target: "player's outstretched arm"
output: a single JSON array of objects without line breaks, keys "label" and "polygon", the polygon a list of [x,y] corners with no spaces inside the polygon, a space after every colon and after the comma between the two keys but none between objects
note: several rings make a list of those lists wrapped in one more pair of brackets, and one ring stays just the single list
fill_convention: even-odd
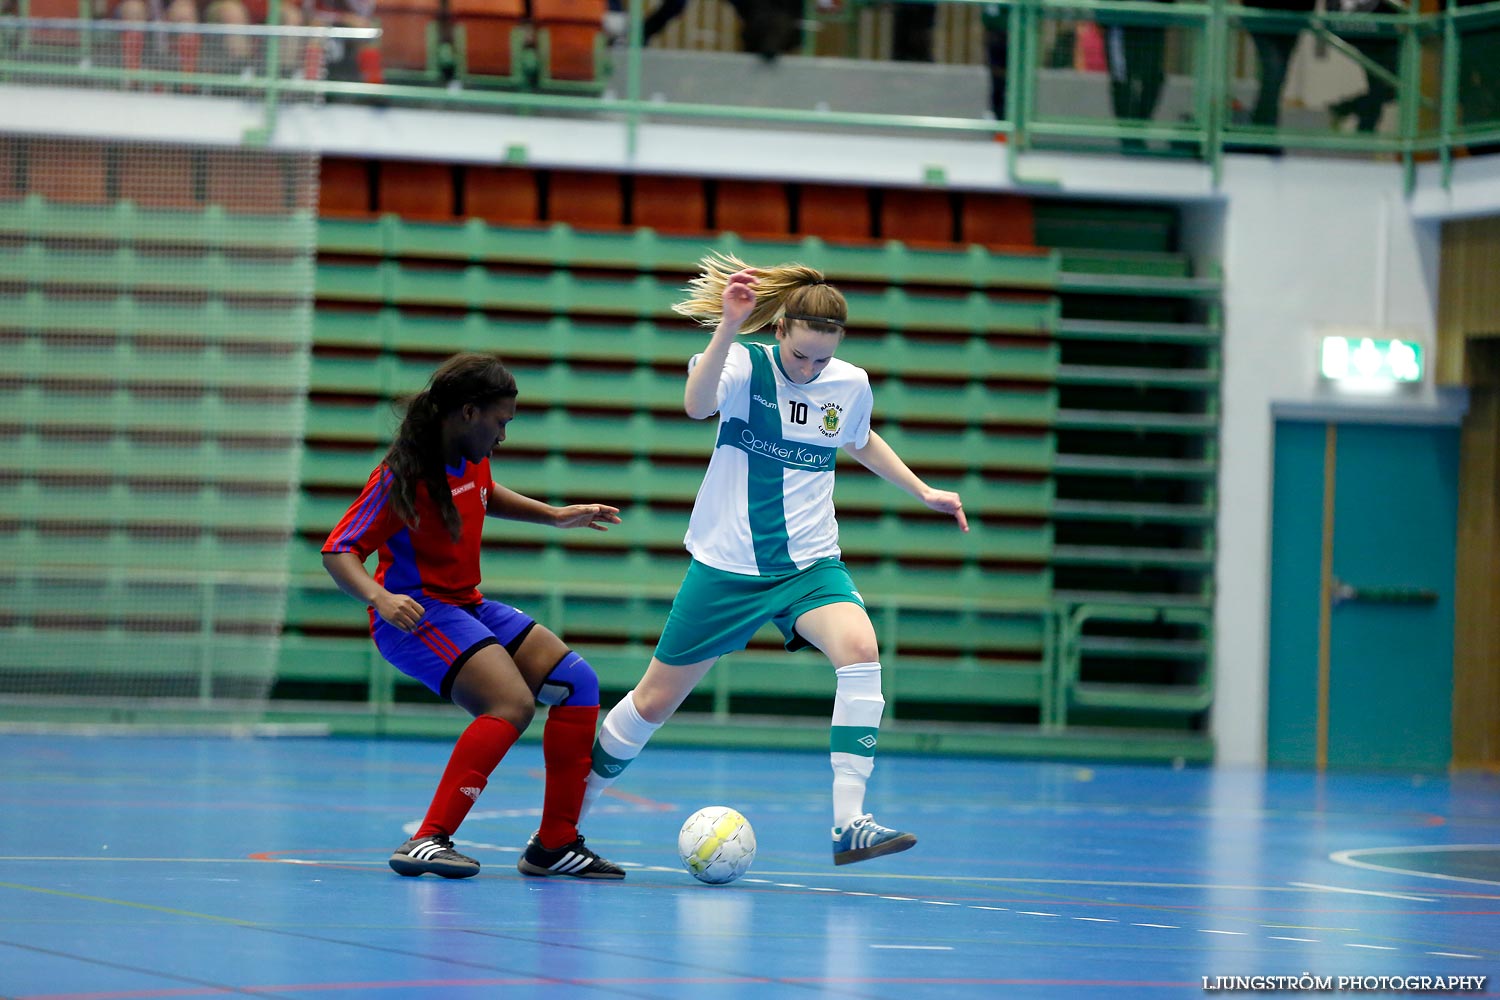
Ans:
[{"label": "player's outstretched arm", "polygon": [[899,487],[915,497],[930,509],[954,516],[961,530],[967,532],[969,528],[959,493],[934,489],[920,479],[876,432],[871,431],[863,448],[846,445],[844,450],[867,468],[885,480]]},{"label": "player's outstretched arm", "polygon": [[539,501],[497,484],[493,484],[487,501],[486,510],[488,516],[565,528],[586,527],[602,531],[608,530],[608,525],[621,523],[618,508],[603,504],[580,504],[557,507]]}]

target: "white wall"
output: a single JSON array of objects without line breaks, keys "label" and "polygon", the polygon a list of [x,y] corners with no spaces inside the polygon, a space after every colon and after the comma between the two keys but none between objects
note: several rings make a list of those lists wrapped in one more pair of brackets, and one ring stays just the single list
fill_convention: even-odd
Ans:
[{"label": "white wall", "polygon": [[[1320,402],[1312,331],[1323,325],[1393,328],[1416,333],[1430,346],[1435,328],[1438,254],[1437,223],[1413,220],[1395,165],[1294,158],[1230,157],[1223,175],[1222,259],[1226,276],[1216,616],[1217,688],[1212,721],[1221,762],[1262,763],[1265,750],[1271,468],[1274,402]],[[1425,410],[1439,406],[1430,386],[1408,405]]]}]

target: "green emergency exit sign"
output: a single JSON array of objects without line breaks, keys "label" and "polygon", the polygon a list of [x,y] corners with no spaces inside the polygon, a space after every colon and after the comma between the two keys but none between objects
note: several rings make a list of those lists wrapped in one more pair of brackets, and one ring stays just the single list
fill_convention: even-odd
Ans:
[{"label": "green emergency exit sign", "polygon": [[1345,336],[1325,336],[1322,340],[1320,372],[1324,378],[1337,381],[1359,381],[1383,383],[1413,383],[1421,381],[1425,369],[1422,345],[1408,340]]}]

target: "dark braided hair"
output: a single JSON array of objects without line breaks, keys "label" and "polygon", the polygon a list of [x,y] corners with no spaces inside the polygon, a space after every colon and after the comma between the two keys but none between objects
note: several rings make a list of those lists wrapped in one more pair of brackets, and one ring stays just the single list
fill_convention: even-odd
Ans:
[{"label": "dark braided hair", "polygon": [[519,394],[514,377],[494,354],[466,353],[453,356],[435,371],[426,387],[405,401],[405,415],[382,462],[392,475],[388,493],[393,511],[408,525],[417,526],[416,495],[418,482],[424,483],[454,542],[461,536],[461,521],[447,485],[441,434],[443,419],[466,404],[482,407]]}]

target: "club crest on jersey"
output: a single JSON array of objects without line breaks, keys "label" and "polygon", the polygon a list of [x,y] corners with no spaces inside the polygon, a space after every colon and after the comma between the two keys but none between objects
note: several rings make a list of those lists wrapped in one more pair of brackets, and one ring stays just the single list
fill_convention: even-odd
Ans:
[{"label": "club crest on jersey", "polygon": [[836,437],[840,431],[842,419],[842,407],[836,403],[830,402],[822,405],[822,417],[819,427],[820,432],[826,437]]}]

